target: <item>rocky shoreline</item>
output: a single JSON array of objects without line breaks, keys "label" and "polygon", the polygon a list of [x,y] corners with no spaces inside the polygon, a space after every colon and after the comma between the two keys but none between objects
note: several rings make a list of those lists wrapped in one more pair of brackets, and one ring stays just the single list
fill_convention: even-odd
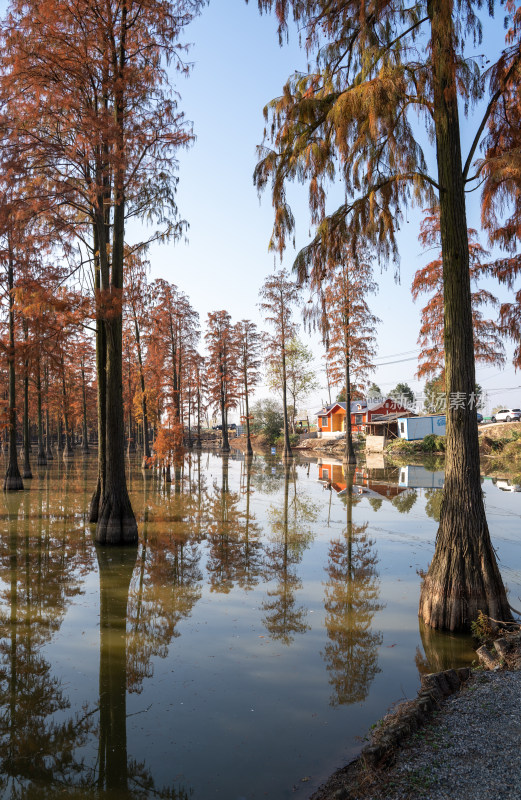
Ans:
[{"label": "rocky shoreline", "polygon": [[[482,667],[453,669],[423,676],[418,696],[413,700],[401,704],[381,721],[372,735],[372,740],[355,760],[336,772],[312,796],[310,800],[477,800],[519,799],[521,792],[521,633],[517,630],[497,638],[492,649],[484,645],[477,651]],[[516,776],[507,780],[504,776],[512,774]]]}]

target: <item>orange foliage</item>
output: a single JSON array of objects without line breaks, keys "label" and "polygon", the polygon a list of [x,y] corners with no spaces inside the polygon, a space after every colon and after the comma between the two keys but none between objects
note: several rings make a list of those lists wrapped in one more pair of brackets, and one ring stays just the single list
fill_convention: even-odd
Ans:
[{"label": "orange foliage", "polygon": [[[421,326],[418,340],[421,350],[417,374],[419,378],[431,376],[443,371],[445,363],[444,345],[443,263],[440,254],[438,258],[416,272],[411,290],[414,301],[422,294],[431,294],[430,299],[421,311]],[[478,363],[502,365],[505,359],[501,325],[490,319],[485,319],[481,310],[484,305],[497,306],[498,300],[486,289],[476,289],[471,293],[475,357]],[[490,267],[483,260],[488,254],[477,241],[477,232],[473,229],[469,229],[469,264],[471,280],[475,285],[480,277],[488,272]],[[440,233],[439,212],[435,209],[427,209],[421,226],[420,241],[424,248],[430,248],[440,244]]]}]

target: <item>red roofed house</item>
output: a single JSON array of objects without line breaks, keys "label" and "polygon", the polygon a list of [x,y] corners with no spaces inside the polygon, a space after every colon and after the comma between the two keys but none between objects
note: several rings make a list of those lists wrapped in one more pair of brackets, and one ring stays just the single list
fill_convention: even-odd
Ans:
[{"label": "red roofed house", "polygon": [[[397,413],[406,415],[410,413],[410,409],[403,405],[399,401],[392,398],[379,397],[351,402],[351,423],[353,432],[365,432],[366,427],[371,421],[374,416],[384,416]],[[319,437],[338,437],[345,433],[346,403],[337,402],[322,409],[317,415],[318,419],[317,429]]]}]

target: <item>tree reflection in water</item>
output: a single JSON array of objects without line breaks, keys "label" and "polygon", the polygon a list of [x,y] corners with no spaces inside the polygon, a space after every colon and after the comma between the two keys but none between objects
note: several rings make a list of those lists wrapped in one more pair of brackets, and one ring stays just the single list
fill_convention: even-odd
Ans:
[{"label": "tree reflection in water", "polygon": [[466,666],[474,660],[475,653],[472,636],[455,635],[438,631],[426,625],[419,619],[419,628],[424,654],[423,654],[418,646],[416,650],[415,661],[420,675],[441,671],[451,668]]},{"label": "tree reflection in water", "polygon": [[371,682],[380,670],[378,666],[378,648],[382,642],[382,634],[371,630],[374,614],[384,607],[378,602],[379,584],[376,570],[377,558],[373,541],[366,535],[367,523],[358,526],[353,523],[353,506],[358,501],[353,498],[354,473],[350,471],[345,474],[346,487],[341,496],[346,506],[347,525],[342,538],[331,540],[327,570],[329,580],[325,584],[325,623],[329,640],[322,654],[325,660],[330,683],[334,691],[329,702],[333,706],[363,701],[367,695]]},{"label": "tree reflection in water", "polygon": [[[202,574],[199,564],[201,556],[198,538],[200,509],[191,491],[180,491],[184,481],[183,465],[178,463],[174,465],[175,483],[179,484],[179,493],[170,491],[170,484],[163,482],[150,471],[143,472],[143,522],[141,532],[141,543],[137,558],[137,567],[130,585],[128,608],[128,637],[127,652],[128,686],[130,691],[140,693],[144,679],[153,676],[152,656],[167,657],[170,642],[180,635],[177,628],[180,621],[188,616],[201,596]],[[191,474],[188,475],[188,488],[192,483]]]},{"label": "tree reflection in water", "polygon": [[[266,546],[266,578],[277,580],[276,588],[267,591],[268,599],[263,602],[262,608],[265,613],[263,622],[273,638],[287,645],[291,644],[295,635],[304,633],[311,628],[306,621],[307,609],[303,606],[298,606],[295,594],[303,586],[295,569],[313,538],[312,530],[307,527],[317,519],[317,507],[302,494],[298,494],[294,462],[284,462],[284,484],[282,508],[275,506],[270,507],[269,516],[272,532],[272,542]],[[290,499],[290,481],[293,488]]]},{"label": "tree reflection in water", "polygon": [[443,496],[443,490],[435,488],[433,489],[425,489],[425,496],[426,500],[425,509],[425,513],[431,518],[438,522],[440,521],[441,507]]},{"label": "tree reflection in water", "polygon": [[408,488],[405,492],[392,498],[392,505],[401,513],[409,513],[416,502],[418,497],[416,489],[412,488]]},{"label": "tree reflection in water", "polygon": [[93,722],[89,714],[74,715],[63,723],[52,718],[58,712],[66,712],[70,704],[57,678],[52,675],[51,666],[39,652],[59,628],[70,599],[80,591],[77,552],[67,541],[51,535],[48,524],[52,511],[48,504],[44,510],[41,489],[37,496],[37,527],[31,513],[31,495],[5,495],[8,528],[6,537],[0,538],[0,576],[4,585],[0,618],[0,684],[1,688],[0,745],[0,786],[3,798],[46,797],[51,785],[57,787],[73,783],[82,765],[75,763],[70,751],[84,743],[93,726]]},{"label": "tree reflection in water", "polygon": [[233,492],[229,490],[229,456],[223,454],[221,464],[221,484],[214,483],[213,490],[208,497],[208,513],[207,536],[209,550],[207,566],[211,591],[227,593],[236,585],[242,588],[252,588],[258,581],[263,569],[262,547],[259,538],[260,531],[250,511],[251,475],[252,463],[251,458],[241,463],[241,470],[245,471],[245,481],[246,509],[242,507],[241,491]]},{"label": "tree reflection in water", "polygon": [[[27,800],[62,797],[91,799],[105,797],[115,800],[140,800],[152,796],[174,800],[187,800],[191,792],[177,786],[158,788],[145,764],[128,758],[126,745],[127,645],[127,611],[129,588],[137,556],[136,549],[95,549],[85,541],[84,533],[71,535],[71,521],[79,515],[77,492],[63,493],[51,503],[49,492],[43,492],[48,478],[42,476],[36,493],[4,495],[7,536],[0,538],[0,577],[2,581],[0,623],[0,793],[7,800]],[[72,714],[66,691],[41,652],[59,629],[71,599],[82,592],[82,576],[92,565],[97,552],[100,586],[100,648],[99,703]],[[93,739],[98,742],[98,756],[94,765],[79,753]],[[75,473],[70,467],[67,476],[74,489]]]}]

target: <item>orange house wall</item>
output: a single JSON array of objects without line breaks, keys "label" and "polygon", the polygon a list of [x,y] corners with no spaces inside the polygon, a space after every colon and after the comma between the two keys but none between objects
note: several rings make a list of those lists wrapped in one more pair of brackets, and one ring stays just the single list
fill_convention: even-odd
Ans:
[{"label": "orange house wall", "polygon": [[[371,420],[374,415],[378,415],[399,412],[407,412],[406,408],[399,406],[392,400],[387,400],[384,404],[368,411],[351,412],[351,424],[353,432],[363,432],[366,426]],[[320,427],[320,430],[327,432],[341,432],[343,423],[346,413],[343,409],[338,409],[326,417],[321,418],[322,422],[326,421],[328,425]],[[357,414],[363,414],[363,421],[361,425],[355,425],[355,418]]]}]

